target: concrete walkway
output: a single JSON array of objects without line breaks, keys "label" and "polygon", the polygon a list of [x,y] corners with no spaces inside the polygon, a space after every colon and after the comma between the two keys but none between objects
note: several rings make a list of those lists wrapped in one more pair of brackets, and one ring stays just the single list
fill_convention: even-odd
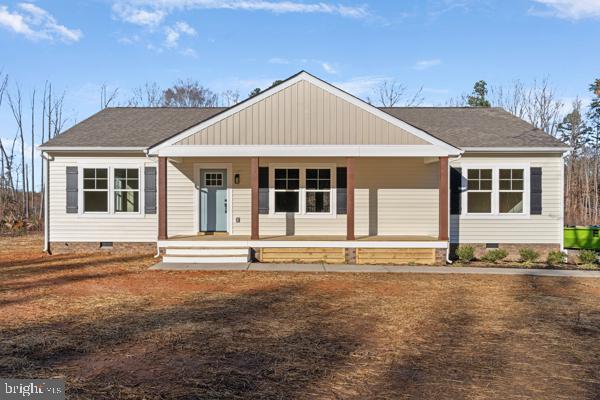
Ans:
[{"label": "concrete walkway", "polygon": [[600,278],[600,271],[564,270],[538,269],[498,268],[459,267],[447,266],[443,267],[433,266],[396,266],[374,265],[361,265],[295,264],[248,263],[228,264],[192,264],[166,263],[161,262],[149,268],[152,270],[185,271],[259,271],[282,272],[339,272],[382,273],[422,273],[445,274],[467,274],[490,275],[520,275],[589,278]]}]

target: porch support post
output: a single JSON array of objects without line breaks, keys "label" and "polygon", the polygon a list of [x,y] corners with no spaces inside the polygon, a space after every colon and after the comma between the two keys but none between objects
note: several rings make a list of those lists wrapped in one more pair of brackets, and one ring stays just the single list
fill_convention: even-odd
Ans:
[{"label": "porch support post", "polygon": [[167,157],[158,157],[158,240],[167,240]]},{"label": "porch support post", "polygon": [[349,157],[346,159],[347,175],[347,211],[346,209],[347,217],[347,231],[346,240],[355,240],[355,214],[354,200],[355,188],[355,161],[353,157]]},{"label": "porch support post", "polygon": [[448,167],[448,157],[439,157],[439,228],[438,239],[441,241],[448,241],[448,226],[449,204],[448,191],[449,183],[448,174],[449,176]]},{"label": "porch support post", "polygon": [[259,157],[252,157],[251,160],[251,216],[251,240],[259,240]]}]

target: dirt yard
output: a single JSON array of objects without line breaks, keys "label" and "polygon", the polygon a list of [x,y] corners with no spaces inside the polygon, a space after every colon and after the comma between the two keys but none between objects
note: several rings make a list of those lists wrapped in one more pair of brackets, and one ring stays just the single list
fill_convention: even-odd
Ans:
[{"label": "dirt yard", "polygon": [[600,280],[529,277],[389,274],[317,274],[226,272],[166,272],[146,270],[156,261],[151,256],[91,255],[48,256],[41,253],[41,237],[0,238],[0,377],[65,377],[68,397],[102,399],[125,398],[212,398],[292,399],[297,398],[354,399],[378,398],[433,399],[596,399],[600,398]]}]

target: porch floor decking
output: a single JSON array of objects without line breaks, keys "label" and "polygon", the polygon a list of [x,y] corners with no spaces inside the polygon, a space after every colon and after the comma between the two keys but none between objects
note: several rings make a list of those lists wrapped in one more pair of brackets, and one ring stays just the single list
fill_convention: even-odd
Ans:
[{"label": "porch floor decking", "polygon": [[[280,235],[266,235],[260,237],[260,241],[347,241],[345,235],[296,235],[292,236]],[[434,242],[438,241],[438,237],[428,236],[384,235],[379,235],[375,236],[357,236],[355,241],[362,241],[366,242],[373,241],[398,242]],[[227,235],[223,234],[207,235],[202,235],[179,235],[168,238],[167,241],[250,241],[250,235]]]}]

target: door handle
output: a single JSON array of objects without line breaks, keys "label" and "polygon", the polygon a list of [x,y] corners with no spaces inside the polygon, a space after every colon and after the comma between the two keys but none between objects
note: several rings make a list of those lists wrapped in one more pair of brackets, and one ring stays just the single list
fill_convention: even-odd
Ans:
[{"label": "door handle", "polygon": [[224,202],[225,209],[225,213],[227,213],[227,199],[225,199]]}]

